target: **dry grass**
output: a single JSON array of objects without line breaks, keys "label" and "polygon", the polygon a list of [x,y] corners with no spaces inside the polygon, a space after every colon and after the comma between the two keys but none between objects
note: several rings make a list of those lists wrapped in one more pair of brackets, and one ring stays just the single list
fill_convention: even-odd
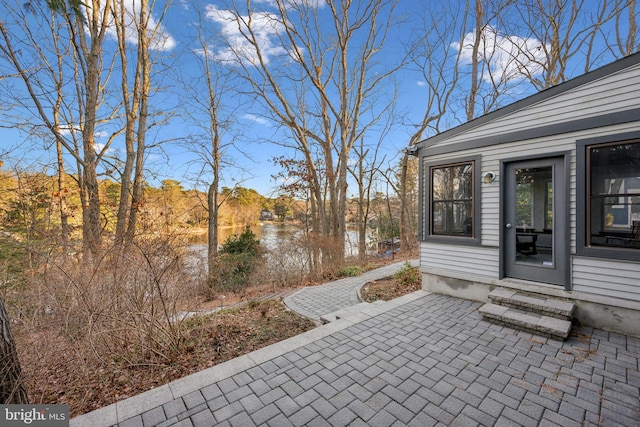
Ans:
[{"label": "dry grass", "polygon": [[368,302],[374,302],[378,300],[388,301],[413,292],[417,291],[421,289],[421,284],[420,282],[408,285],[404,285],[393,278],[384,278],[366,284],[361,290],[361,296],[363,301]]},{"label": "dry grass", "polygon": [[286,309],[283,303],[277,299],[250,304],[234,310],[224,310],[215,314],[184,322],[184,339],[181,352],[170,360],[132,364],[114,354],[109,357],[87,357],[86,343],[69,340],[62,331],[52,327],[35,334],[20,328],[16,334],[21,360],[31,401],[35,403],[57,403],[70,405],[71,415],[75,416],[110,404],[166,383],[304,332],[315,327],[314,323]]}]

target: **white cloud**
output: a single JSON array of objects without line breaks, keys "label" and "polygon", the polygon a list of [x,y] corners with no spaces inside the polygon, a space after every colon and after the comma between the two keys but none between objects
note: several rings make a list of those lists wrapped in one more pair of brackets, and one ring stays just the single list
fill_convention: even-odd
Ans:
[{"label": "white cloud", "polygon": [[246,113],[241,116],[241,118],[263,125],[269,125],[269,121],[266,119],[262,117],[252,114]]},{"label": "white cloud", "polygon": [[[290,9],[296,7],[319,8],[323,8],[326,4],[326,0],[283,0],[282,3],[286,9]],[[277,0],[254,0],[254,4],[264,4],[273,7],[277,7]]]},{"label": "white cloud", "polygon": [[423,80],[419,81],[416,82],[417,86],[421,87],[425,87],[427,84],[427,82]]},{"label": "white cloud", "polygon": [[[72,133],[80,134],[82,132],[82,128],[78,125],[74,126],[61,126],[59,130],[60,135],[64,136],[68,136],[72,135]],[[96,131],[94,134],[95,138],[103,138],[108,136],[109,134],[105,131]]]},{"label": "white cloud", "polygon": [[73,132],[74,133],[79,133],[83,130],[78,126],[60,126],[59,131],[60,135],[64,136],[68,136],[72,134],[72,130]]},{"label": "white cloud", "polygon": [[[96,142],[95,141],[94,148],[96,154],[99,154],[105,149],[106,145],[107,144]],[[113,148],[107,148],[105,152],[105,154],[112,155],[116,152]]]},{"label": "white cloud", "polygon": [[254,3],[257,4],[265,4],[272,7],[276,7],[277,3],[276,4],[276,0],[255,0]]},{"label": "white cloud", "polygon": [[[253,45],[247,41],[243,33],[248,31],[244,23],[249,21],[249,16],[236,16],[232,11],[219,9],[211,4],[206,6],[205,16],[220,26],[220,34],[225,37],[229,47],[218,49],[215,53],[214,58],[220,61],[234,63],[238,61],[246,61],[252,64],[257,64],[258,60],[257,52]],[[278,36],[284,29],[281,23],[276,19],[276,15],[266,12],[256,12],[251,17],[251,28],[256,38],[256,42],[265,62],[269,62],[271,57],[275,56],[288,55],[287,50],[278,43]]]},{"label": "white cloud", "polygon": [[[131,44],[136,45],[138,41],[136,23],[138,19],[140,11],[140,2],[135,0],[117,0],[113,2],[117,12],[124,20],[124,24],[126,29],[125,36],[126,41]],[[154,35],[150,45],[150,50],[163,51],[168,51],[173,49],[176,45],[176,41],[171,34],[167,32],[164,26],[156,21],[153,16],[149,16],[148,29],[149,35]],[[107,33],[114,38],[116,38],[116,30],[113,18],[110,18],[108,26]],[[90,3],[83,7],[90,10]],[[84,11],[87,16],[89,11]],[[104,3],[101,3],[101,7],[104,7]],[[103,9],[100,14],[104,13]]]},{"label": "white cloud", "polygon": [[[222,9],[213,4],[208,4],[205,8],[205,17],[219,26],[221,35],[226,39],[227,47],[217,48],[208,47],[212,53],[211,57],[221,62],[232,64],[242,63],[257,65],[259,60],[258,55],[258,50],[264,62],[269,63],[273,57],[286,57],[290,61],[296,61],[303,53],[303,49],[297,46],[287,48],[283,47],[280,37],[285,29],[278,14],[266,10],[255,12],[250,15],[237,15],[234,11]],[[325,0],[281,0],[285,9],[300,8],[321,8],[327,5]],[[254,4],[262,5],[267,9],[278,9],[278,0],[254,0]],[[249,31],[246,23],[251,22],[251,28],[257,48],[247,38]]]},{"label": "white cloud", "polygon": [[[502,81],[523,78],[527,75],[539,75],[543,70],[542,65],[545,61],[545,57],[541,42],[534,38],[526,38],[501,34],[497,29],[487,26],[482,33],[479,48],[479,59],[489,65],[490,72],[484,71],[482,78],[486,81]],[[462,43],[452,43],[453,47],[461,52],[461,64],[471,64],[473,59],[473,47],[475,39],[475,32],[470,32],[465,35]]]}]

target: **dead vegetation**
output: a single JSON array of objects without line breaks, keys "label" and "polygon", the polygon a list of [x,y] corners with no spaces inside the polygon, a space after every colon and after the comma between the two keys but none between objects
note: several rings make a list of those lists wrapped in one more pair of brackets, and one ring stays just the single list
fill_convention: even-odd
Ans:
[{"label": "dead vegetation", "polygon": [[[312,322],[288,310],[279,298],[268,299],[293,290],[302,284],[289,281],[270,282],[268,273],[259,272],[267,283],[250,286],[238,292],[220,292],[211,299],[200,276],[194,276],[181,245],[163,241],[146,240],[129,249],[124,255],[111,253],[91,266],[73,257],[49,255],[38,268],[23,270],[22,275],[26,280],[3,283],[2,290],[10,316],[30,402],[69,404],[72,417],[94,410],[306,331],[316,326]],[[214,312],[205,316],[184,317],[185,312]],[[307,276],[304,285],[315,283]],[[238,308],[220,310],[224,305]]]},{"label": "dead vegetation", "polygon": [[116,353],[97,354],[88,347],[86,340],[74,341],[56,327],[48,327],[36,335],[22,328],[18,334],[21,359],[31,402],[69,404],[72,417],[135,395],[150,389],[304,332],[315,327],[314,323],[286,309],[281,300],[269,300],[246,305],[240,308],[221,311],[210,315],[186,321],[182,324],[183,340],[179,352],[168,358],[164,357],[134,362]]},{"label": "dead vegetation", "polygon": [[417,291],[421,289],[421,277],[416,268],[406,265],[393,277],[385,278],[370,282],[361,288],[361,297],[364,302],[374,302],[378,300],[388,301],[413,292]]}]

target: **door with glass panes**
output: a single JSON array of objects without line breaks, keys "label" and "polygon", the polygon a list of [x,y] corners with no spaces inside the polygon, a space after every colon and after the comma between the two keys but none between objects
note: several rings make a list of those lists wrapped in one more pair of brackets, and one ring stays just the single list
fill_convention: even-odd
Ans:
[{"label": "door with glass panes", "polygon": [[504,271],[504,276],[534,281],[566,286],[568,257],[567,192],[563,157],[506,163],[505,167],[503,215],[502,251]]}]

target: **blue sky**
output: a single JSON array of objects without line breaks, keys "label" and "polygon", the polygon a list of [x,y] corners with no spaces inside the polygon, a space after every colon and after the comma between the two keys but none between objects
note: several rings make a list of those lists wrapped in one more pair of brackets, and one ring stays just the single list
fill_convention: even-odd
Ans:
[{"label": "blue sky", "polygon": [[[239,49],[243,49],[235,26],[228,19],[228,12],[223,1],[183,1],[171,3],[158,30],[161,35],[154,51],[159,60],[155,68],[154,85],[161,90],[151,98],[153,111],[162,113],[167,121],[151,129],[148,134],[149,143],[160,143],[149,150],[147,159],[148,181],[154,185],[167,178],[180,180],[186,189],[199,185],[195,179],[203,168],[198,155],[185,144],[196,130],[184,113],[197,111],[195,102],[186,97],[190,80],[199,76],[197,51],[202,48],[194,39],[203,15],[211,38],[222,35]],[[224,142],[235,144],[227,149],[227,163],[222,172],[224,186],[242,185],[268,196],[277,194],[279,183],[271,177],[280,171],[271,161],[272,157],[296,155],[293,151],[267,141],[287,139],[286,131],[278,128],[258,102],[242,96],[229,94],[224,99],[226,111],[233,124]],[[429,2],[433,16],[428,15],[422,2],[400,0],[392,16],[396,21],[377,61],[381,70],[402,60],[406,46],[425,33],[424,26],[437,25],[442,34],[452,35],[465,34],[464,40],[454,37],[437,43],[431,55],[448,62],[460,50],[463,74],[473,40],[471,21],[461,28],[459,1]],[[428,87],[421,71],[415,64],[406,64],[382,89],[382,97],[396,96],[394,125],[384,137],[380,153],[386,157],[386,167],[397,164],[400,151],[406,147],[412,132],[424,113]],[[541,42],[515,26],[507,30],[498,20],[489,22],[487,41],[482,47],[493,55],[486,61],[491,64],[494,79],[508,81],[497,108],[535,92],[535,88],[521,79],[512,78],[515,71],[513,62],[508,60],[516,47],[524,48],[535,56],[536,48]],[[52,164],[55,156],[39,138],[28,138],[26,132],[8,128],[11,118],[0,121],[0,151],[9,166],[16,163],[38,165]],[[441,131],[464,122],[463,106],[465,79],[459,81],[458,96],[451,101],[452,108],[439,125]],[[266,52],[275,58],[286,49],[278,43],[278,29],[266,23],[260,36]],[[320,0],[306,0],[319,9],[319,16],[328,23],[320,27],[329,34],[331,30],[327,6]],[[275,13],[273,0],[253,0],[253,7],[262,14]],[[583,73],[584,63],[578,54],[568,69],[569,78]],[[210,49],[219,63],[224,63],[228,54],[224,47],[211,45]],[[30,113],[17,105],[3,113],[29,119]],[[366,135],[366,143],[373,144],[380,139],[381,124]],[[613,54],[604,52],[595,62],[602,66],[614,59]],[[110,130],[108,126],[97,131],[98,143],[105,143]],[[522,60],[528,71],[535,75],[541,71],[531,61]],[[122,150],[122,140],[118,137],[109,152],[115,154]],[[0,82],[20,91],[20,83],[5,79]],[[585,2],[591,13],[602,2]],[[114,49],[116,43],[109,39],[106,49]],[[153,12],[157,20],[161,12],[158,4]],[[0,74],[8,74],[6,64],[1,65]],[[489,85],[489,74],[484,74],[483,85]],[[4,0],[0,7],[7,7],[14,1]],[[602,33],[612,35],[612,27],[606,27]],[[112,82],[114,91],[119,82],[116,76]],[[128,0],[127,7],[134,11],[133,2]],[[8,155],[5,151],[10,147],[18,147]],[[430,128],[425,136],[431,135],[437,131]]]}]

